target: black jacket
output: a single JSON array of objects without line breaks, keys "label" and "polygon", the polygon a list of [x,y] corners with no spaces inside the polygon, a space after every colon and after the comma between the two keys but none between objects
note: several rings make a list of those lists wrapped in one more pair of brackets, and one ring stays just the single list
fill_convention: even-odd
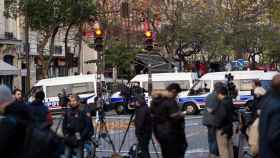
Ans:
[{"label": "black jacket", "polygon": [[137,108],[136,107],[135,116],[135,133],[137,138],[146,137],[151,137],[152,133],[152,123],[150,109],[146,106],[148,105],[143,105]]},{"label": "black jacket", "polygon": [[67,109],[63,120],[63,133],[65,137],[70,139],[74,139],[74,141],[77,141],[75,133],[79,133],[81,138],[79,139],[82,141],[84,141],[88,139],[92,136],[93,132],[93,128],[91,118],[86,116],[87,115],[78,108],[69,108],[71,109]]},{"label": "black jacket", "polygon": [[269,92],[264,97],[260,104],[262,104],[261,107],[262,107],[261,112],[259,128],[260,126],[260,141],[259,139],[260,145],[260,157],[263,158],[279,158],[280,156],[280,149],[279,151],[280,143],[280,95],[275,92]]},{"label": "black jacket", "polygon": [[10,105],[6,107],[4,114],[2,115],[2,119],[0,119],[0,153],[1,157],[10,158],[17,158],[23,155],[24,151],[24,143],[26,132],[27,123],[30,121],[30,116],[28,107],[24,105],[21,105],[15,102]]},{"label": "black jacket", "polygon": [[153,124],[153,129],[157,138],[157,139],[161,139],[168,142],[173,141],[178,144],[182,144],[186,146],[187,144],[186,138],[185,135],[185,122],[184,117],[171,117],[171,115],[177,113],[181,111],[179,106],[175,99],[174,99],[167,97],[159,97],[157,98],[153,98],[152,104],[151,105],[151,109]]},{"label": "black jacket", "polygon": [[45,104],[41,101],[38,101],[37,100],[33,101],[30,105],[30,107],[32,116],[32,120],[36,128],[37,127],[43,127],[48,125],[47,116],[48,118],[48,107],[44,105]]},{"label": "black jacket", "polygon": [[216,128],[221,129],[230,136],[233,134],[232,131],[233,124],[232,124],[234,120],[235,108],[234,108],[232,99],[229,97],[225,97],[224,100],[222,100],[218,106],[214,109],[213,113],[215,116],[215,121],[216,119],[215,126]]}]

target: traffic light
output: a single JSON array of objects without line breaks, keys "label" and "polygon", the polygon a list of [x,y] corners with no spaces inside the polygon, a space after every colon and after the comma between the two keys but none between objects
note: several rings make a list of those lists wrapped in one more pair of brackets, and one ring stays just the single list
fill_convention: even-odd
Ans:
[{"label": "traffic light", "polygon": [[95,29],[94,34],[94,46],[97,52],[98,51],[102,51],[103,49],[103,32],[100,28],[96,28],[98,29]]},{"label": "traffic light", "polygon": [[143,34],[145,35],[145,49],[149,51],[151,51],[153,48],[153,32],[151,31],[147,31]]}]

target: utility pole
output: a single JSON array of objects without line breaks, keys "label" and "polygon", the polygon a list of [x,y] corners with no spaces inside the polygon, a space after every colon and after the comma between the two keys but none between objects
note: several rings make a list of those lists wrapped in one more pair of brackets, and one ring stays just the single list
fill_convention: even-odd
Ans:
[{"label": "utility pole", "polygon": [[30,22],[27,5],[27,1],[25,1],[25,26],[24,31],[25,37],[24,48],[26,60],[26,68],[27,72],[26,74],[25,93],[28,93],[30,89],[30,52],[29,35],[29,24]]}]

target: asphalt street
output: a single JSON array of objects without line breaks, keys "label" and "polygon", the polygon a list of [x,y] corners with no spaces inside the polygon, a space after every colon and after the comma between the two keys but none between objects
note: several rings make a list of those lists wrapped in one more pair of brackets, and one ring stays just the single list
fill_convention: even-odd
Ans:
[{"label": "asphalt street", "polygon": [[[206,128],[202,125],[201,120],[201,116],[187,116],[185,124],[186,128],[186,135],[189,145],[185,157],[192,158],[203,158],[207,157],[208,148],[207,141],[207,132]],[[106,123],[109,133],[109,135],[112,140],[114,145],[117,152],[122,154],[126,154],[129,150],[132,145],[136,143],[136,138],[134,134],[134,130],[133,123],[130,127],[127,133],[127,135],[123,145],[122,149],[120,150],[121,143],[125,134],[128,124],[130,116],[122,116],[116,115],[114,116],[110,116],[106,117]],[[112,153],[113,149],[108,140],[108,137],[104,137],[105,139],[101,138],[99,142],[99,146],[97,150],[97,154],[99,158],[105,157],[109,157]],[[57,115],[54,120],[53,130],[57,130],[57,134],[62,134],[61,130],[61,126],[58,127],[59,123],[61,125],[61,116]],[[155,139],[153,139],[155,144],[155,148],[150,142],[150,152],[153,157],[157,157],[155,153],[160,152],[160,148]],[[93,122],[96,122],[95,118]]]}]

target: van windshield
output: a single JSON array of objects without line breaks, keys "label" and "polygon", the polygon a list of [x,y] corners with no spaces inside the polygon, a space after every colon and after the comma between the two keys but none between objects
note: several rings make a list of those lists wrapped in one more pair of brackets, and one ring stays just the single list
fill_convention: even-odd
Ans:
[{"label": "van windshield", "polygon": [[[168,86],[173,83],[175,83],[179,84],[182,90],[185,91],[190,89],[190,82],[187,80],[182,80],[180,81],[177,80],[173,81],[154,81],[152,82],[153,86],[153,90],[165,90],[167,87]],[[144,89],[147,91],[148,91],[148,82],[143,82],[142,84]]]},{"label": "van windshield", "polygon": [[92,82],[86,82],[84,83],[79,83],[69,84],[61,85],[47,86],[46,89],[46,95],[49,99],[49,97],[54,97],[58,96],[59,93],[62,93],[62,90],[65,89],[67,94],[84,94],[93,93],[95,92],[94,83]]},{"label": "van windshield", "polygon": [[189,95],[193,96],[196,95],[201,95],[206,94],[210,92],[211,85],[211,81],[209,80],[199,80],[199,81],[195,83],[195,84],[191,89]]}]

